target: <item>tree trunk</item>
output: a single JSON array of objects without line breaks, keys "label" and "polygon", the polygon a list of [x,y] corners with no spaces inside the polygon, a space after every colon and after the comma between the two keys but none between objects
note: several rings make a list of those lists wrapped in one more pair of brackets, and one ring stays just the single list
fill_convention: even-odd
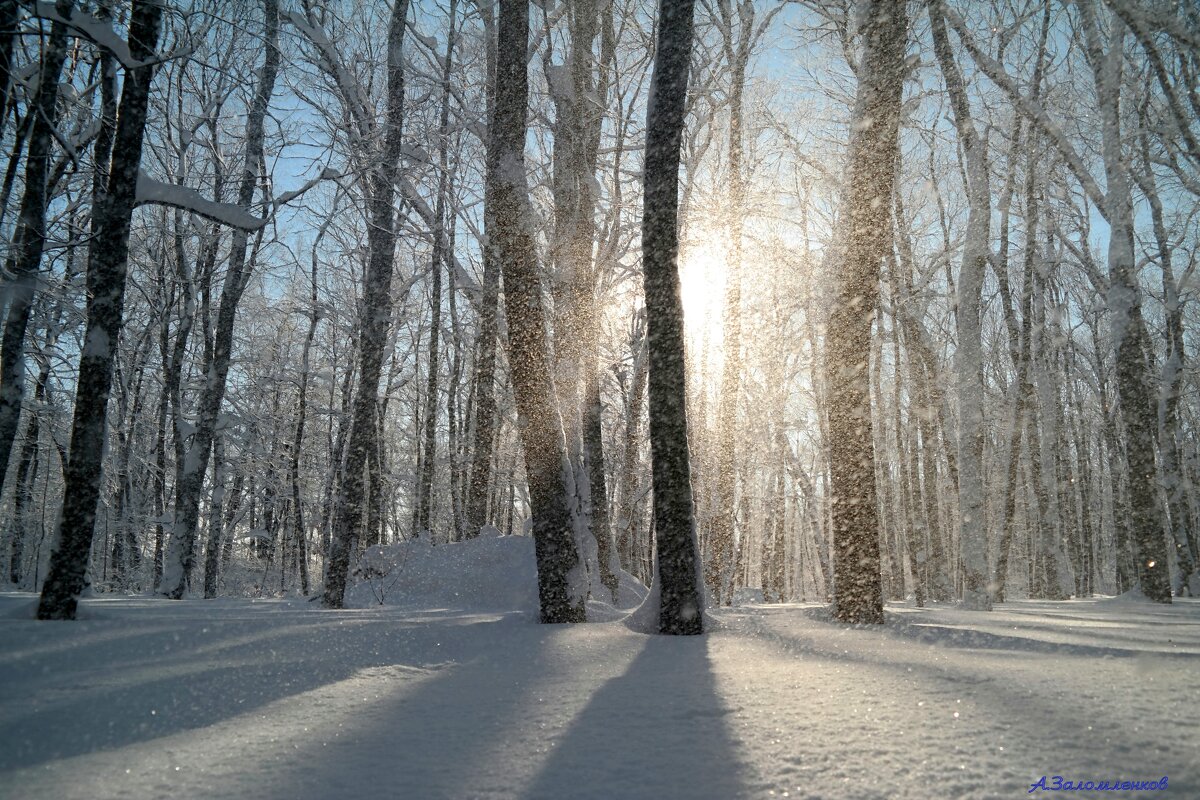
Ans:
[{"label": "tree trunk", "polygon": [[694,0],[661,0],[649,109],[648,110],[644,176],[644,203],[642,229],[643,279],[647,314],[648,378],[657,582],[660,591],[659,630],[661,634],[692,635],[703,633],[702,592],[689,462],[685,338],[678,269],[678,171],[694,25]]},{"label": "tree trunk", "polygon": [[869,4],[862,30],[864,51],[859,71],[859,85],[852,118],[840,237],[844,261],[826,337],[825,371],[829,394],[831,499],[833,519],[835,592],[834,615],[840,622],[883,623],[879,528],[877,512],[869,381],[872,324],[878,299],[880,264],[891,246],[889,213],[897,158],[899,114],[905,74],[904,61],[908,17],[903,6],[875,0]]},{"label": "tree trunk", "polygon": [[528,98],[527,57],[530,8],[525,0],[512,0],[501,5],[499,18],[496,102],[489,139],[487,177],[495,204],[495,243],[503,277],[508,336],[509,362],[518,414],[518,428],[528,480],[538,576],[541,622],[581,622],[585,620],[582,568],[573,533],[571,471],[552,378],[533,231],[524,160]]},{"label": "tree trunk", "polygon": [[377,394],[391,319],[391,286],[394,267],[395,232],[394,209],[395,187],[402,145],[404,84],[403,44],[409,0],[398,0],[393,9],[389,26],[387,56],[387,105],[383,150],[369,180],[370,200],[368,239],[368,262],[359,335],[359,386],[353,405],[352,417],[340,487],[334,510],[335,522],[332,533],[323,600],[327,608],[342,608],[351,553],[363,536],[363,509],[366,496],[365,476],[371,449],[377,447]]},{"label": "tree trunk", "polygon": [[1101,121],[1101,149],[1106,175],[1105,215],[1110,227],[1108,252],[1109,286],[1107,301],[1116,353],[1117,390],[1126,437],[1126,453],[1133,542],[1139,579],[1143,593],[1151,601],[1171,603],[1171,590],[1154,449],[1157,430],[1157,415],[1152,399],[1153,382],[1145,361],[1141,299],[1134,248],[1134,211],[1127,165],[1122,149],[1120,99],[1125,34],[1125,23],[1112,19],[1109,47],[1103,50],[1092,3],[1080,4],[1090,61],[1092,62]]},{"label": "tree trunk", "polygon": [[426,394],[427,411],[424,422],[424,454],[418,489],[418,517],[414,536],[424,531],[432,532],[431,510],[433,485],[436,472],[436,436],[440,369],[439,350],[441,331],[442,291],[442,273],[452,256],[447,252],[446,216],[447,197],[450,185],[448,158],[450,132],[449,121],[451,92],[450,84],[455,42],[457,0],[449,0],[449,23],[446,53],[443,60],[442,93],[439,123],[438,152],[439,174],[434,216],[433,244],[431,262],[432,285],[431,290],[431,326]]},{"label": "tree trunk", "polygon": [[[10,296],[0,349],[0,492],[2,490],[14,440],[17,434],[25,385],[23,346],[35,292],[36,278],[46,240],[45,215],[48,199],[47,180],[54,127],[56,123],[59,80],[66,53],[66,25],[54,22],[37,77],[38,87],[29,112],[33,117],[25,165],[25,187],[13,240],[14,245],[4,266],[8,277],[5,291]],[[71,0],[57,0],[55,7],[57,14],[69,17],[72,5]]]},{"label": "tree trunk", "polygon": [[113,373],[113,363],[122,323],[130,227],[141,156],[150,85],[154,69],[152,60],[157,42],[162,8],[157,0],[134,0],[129,23],[129,44],[132,57],[145,65],[128,70],[124,81],[107,190],[93,213],[91,242],[88,249],[86,327],[78,377],[69,460],[65,470],[64,498],[58,535],[38,607],[38,619],[74,619],[89,560],[100,486],[106,426],[105,420]]},{"label": "tree trunk", "polygon": [[951,100],[958,137],[965,155],[969,211],[957,290],[955,314],[958,338],[955,354],[955,370],[960,414],[959,457],[959,533],[964,584],[963,607],[990,611],[992,602],[987,579],[987,532],[985,514],[983,455],[985,438],[983,405],[981,299],[989,251],[991,207],[986,141],[975,129],[962,76],[951,52],[940,1],[929,4],[929,15],[936,53]]},{"label": "tree trunk", "polygon": [[[496,428],[495,374],[498,333],[497,324],[500,269],[497,252],[492,236],[496,229],[495,200],[490,182],[486,182],[484,189],[484,241],[482,245],[483,269],[482,289],[479,307],[479,353],[475,376],[475,414],[474,439],[469,486],[467,490],[467,538],[476,537],[483,526],[491,522],[488,512],[492,473],[493,445]],[[495,76],[496,51],[491,2],[478,4],[487,37],[487,105],[489,130],[491,126],[496,89]]]},{"label": "tree trunk", "polygon": [[[182,599],[193,567],[203,481],[207,469],[217,422],[226,389],[226,380],[231,362],[236,311],[251,275],[254,257],[247,261],[248,232],[238,229],[233,236],[229,264],[219,305],[211,358],[206,358],[205,381],[198,407],[197,429],[184,458],[184,463],[177,480],[174,525],[165,561],[161,591],[171,599]],[[245,140],[246,152],[237,201],[243,209],[251,206],[263,159],[264,122],[278,71],[280,56],[278,45],[279,23],[278,0],[264,0],[265,48],[263,67],[246,122]]]},{"label": "tree trunk", "polygon": [[730,244],[727,262],[723,320],[724,354],[717,411],[715,495],[716,507],[712,523],[712,545],[705,581],[716,602],[731,603],[735,541],[737,536],[735,506],[737,495],[736,447],[738,414],[743,366],[741,350],[742,326],[742,254],[745,207],[746,178],[743,163],[743,137],[744,95],[754,20],[754,5],[743,1],[738,6],[740,37],[735,47],[733,40],[733,20],[726,4],[721,4],[721,20],[724,50],[730,71],[729,104],[728,227]]}]

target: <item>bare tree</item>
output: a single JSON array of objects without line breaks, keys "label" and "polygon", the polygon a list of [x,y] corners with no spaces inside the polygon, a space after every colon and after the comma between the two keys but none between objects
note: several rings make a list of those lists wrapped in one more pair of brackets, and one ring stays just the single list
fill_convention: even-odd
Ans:
[{"label": "bare tree", "polygon": [[495,232],[493,236],[504,281],[504,299],[508,329],[508,355],[518,415],[518,428],[528,484],[537,564],[541,621],[548,623],[585,621],[582,566],[573,535],[574,523],[571,505],[574,490],[561,419],[554,389],[533,234],[524,160],[528,98],[527,55],[529,32],[529,7],[524,0],[502,3],[499,14],[496,99],[489,142],[487,176],[494,202]]},{"label": "bare tree", "polygon": [[[253,271],[253,256],[248,260],[249,231],[239,228],[234,234],[214,334],[211,356],[205,370],[205,382],[200,401],[196,431],[187,449],[176,485],[175,516],[171,539],[166,554],[161,592],[172,599],[182,599],[193,568],[203,482],[208,466],[219,415],[224,398],[232,356],[233,336],[237,310]],[[277,0],[264,0],[265,51],[263,65],[247,119],[245,137],[245,159],[237,196],[237,205],[246,210],[251,206],[263,161],[264,124],[279,67],[279,10]]]},{"label": "bare tree", "polygon": [[394,268],[396,239],[394,201],[403,134],[404,78],[403,47],[408,11],[408,0],[400,0],[393,6],[387,41],[387,94],[382,151],[369,173],[368,265],[361,310],[358,357],[359,383],[353,406],[350,432],[336,506],[323,599],[326,607],[342,608],[351,552],[362,539],[364,502],[367,498],[365,474],[370,451],[378,445],[377,395],[391,318],[391,287]]},{"label": "bare tree", "polygon": [[648,378],[654,510],[656,568],[660,595],[659,632],[674,635],[691,635],[703,633],[702,594],[689,461],[683,314],[678,271],[678,175],[694,24],[694,0],[663,0],[660,6],[650,104],[647,113],[647,139],[644,171],[643,252],[643,280],[647,314]]},{"label": "bare tree", "polygon": [[842,622],[883,623],[879,530],[868,367],[871,355],[871,330],[878,300],[880,265],[891,245],[889,213],[896,164],[900,106],[905,75],[907,16],[903,4],[874,0],[867,5],[860,33],[863,47],[858,73],[858,87],[851,124],[840,236],[843,264],[826,337],[825,372],[829,387],[830,446],[835,588],[834,616]]},{"label": "bare tree", "polygon": [[162,12],[160,0],[134,0],[129,24],[129,50],[139,65],[126,72],[105,195],[96,198],[92,218],[92,237],[88,249],[86,330],[81,354],[71,438],[70,458],[65,469],[65,492],[58,537],[38,607],[38,619],[74,619],[79,595],[84,588],[93,535],[102,472],[107,408],[113,378],[113,361],[122,325],[131,219],[135,204],[149,94]]}]

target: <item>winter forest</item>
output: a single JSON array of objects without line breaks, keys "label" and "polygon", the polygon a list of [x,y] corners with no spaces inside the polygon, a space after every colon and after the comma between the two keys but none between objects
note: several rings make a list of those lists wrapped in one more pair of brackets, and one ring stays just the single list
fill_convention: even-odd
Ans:
[{"label": "winter forest", "polygon": [[1200,792],[1200,758],[1194,748],[1200,625],[1200,5],[1166,0],[0,0],[0,686],[0,797],[337,797],[378,789],[415,797],[1007,797],[1058,789]]}]

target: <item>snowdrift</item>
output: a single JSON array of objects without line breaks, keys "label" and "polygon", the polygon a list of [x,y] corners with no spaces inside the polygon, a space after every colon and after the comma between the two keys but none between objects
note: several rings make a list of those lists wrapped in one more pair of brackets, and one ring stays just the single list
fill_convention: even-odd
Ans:
[{"label": "snowdrift", "polygon": [[[481,612],[527,612],[536,614],[538,610],[536,565],[533,539],[528,536],[501,536],[493,528],[472,539],[455,543],[431,544],[427,538],[409,540],[393,545],[367,548],[353,568],[353,582],[346,594],[346,607],[394,606],[417,610],[447,610]],[[648,590],[634,577],[621,570],[616,608],[626,609],[638,606]],[[604,617],[613,606],[607,602],[606,591],[600,588],[589,602],[589,618]]]}]

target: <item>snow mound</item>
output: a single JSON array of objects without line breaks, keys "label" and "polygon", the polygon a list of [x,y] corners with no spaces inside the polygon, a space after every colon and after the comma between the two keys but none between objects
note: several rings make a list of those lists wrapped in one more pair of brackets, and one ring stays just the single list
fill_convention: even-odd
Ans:
[{"label": "snow mound", "polygon": [[[428,538],[418,538],[387,546],[373,546],[362,553],[353,571],[353,582],[346,594],[346,607],[394,606],[419,610],[449,610],[479,612],[538,612],[537,577],[533,538],[526,536],[501,536],[494,528],[484,527],[478,537],[455,543],[431,544]],[[620,574],[617,608],[627,608],[639,605],[647,590],[638,580],[622,570]],[[589,619],[608,618],[607,609],[612,609],[605,592],[589,602]]]}]

